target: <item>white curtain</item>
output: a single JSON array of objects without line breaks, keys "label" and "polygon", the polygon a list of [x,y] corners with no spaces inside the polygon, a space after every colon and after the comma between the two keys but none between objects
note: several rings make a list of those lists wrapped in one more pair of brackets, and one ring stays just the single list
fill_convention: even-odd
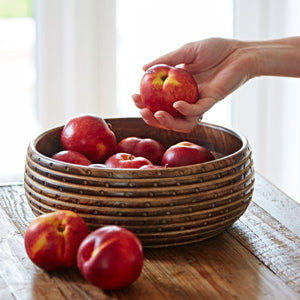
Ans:
[{"label": "white curtain", "polygon": [[[249,140],[254,153],[254,161],[256,170],[265,176],[285,192],[296,200],[300,201],[300,120],[300,79],[290,78],[263,77],[251,80],[233,94],[233,127],[242,132]],[[260,0],[242,1],[234,0],[234,34],[236,38],[246,40],[258,40],[273,39],[291,36],[300,36],[300,0]]]},{"label": "white curtain", "polygon": [[[70,117],[80,113],[94,113],[103,116],[110,116],[116,101],[116,91],[115,87],[116,77],[115,71],[116,67],[115,55],[116,49],[116,41],[115,0],[37,0],[36,5],[37,45],[37,115],[42,125],[46,128],[64,123]],[[105,99],[105,101],[98,100]]]}]

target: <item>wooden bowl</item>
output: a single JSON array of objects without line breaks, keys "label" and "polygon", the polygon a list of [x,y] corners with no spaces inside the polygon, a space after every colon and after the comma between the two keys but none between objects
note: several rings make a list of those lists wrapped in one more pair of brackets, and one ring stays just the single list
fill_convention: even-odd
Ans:
[{"label": "wooden bowl", "polygon": [[162,247],[186,244],[201,241],[217,235],[235,222],[245,211],[252,197],[254,182],[254,173],[250,147],[246,138],[231,130],[216,125],[201,123],[190,133],[186,134],[150,127],[141,118],[117,118],[105,120],[111,124],[118,141],[129,136],[148,137],[156,139],[166,147],[178,142],[186,140],[203,145],[213,152],[217,158],[209,162],[182,167],[144,170],[130,169],[102,169],[65,163],[48,158],[61,149],[60,142],[60,134],[63,126],[46,131],[33,140],[29,145],[26,159],[24,179],[25,190],[29,205],[36,215],[63,209],[71,210],[78,213],[84,218],[91,230],[110,224],[123,226],[136,233],[142,241],[144,247]]}]

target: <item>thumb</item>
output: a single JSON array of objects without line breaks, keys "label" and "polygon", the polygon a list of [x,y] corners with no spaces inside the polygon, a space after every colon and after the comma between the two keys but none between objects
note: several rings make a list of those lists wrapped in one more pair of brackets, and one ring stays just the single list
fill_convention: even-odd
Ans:
[{"label": "thumb", "polygon": [[180,47],[179,49],[176,50],[166,54],[148,63],[143,66],[143,70],[146,71],[146,70],[154,65],[159,64],[166,64],[171,66],[175,66],[177,65],[186,63],[185,60],[185,56],[183,50],[182,52]]}]

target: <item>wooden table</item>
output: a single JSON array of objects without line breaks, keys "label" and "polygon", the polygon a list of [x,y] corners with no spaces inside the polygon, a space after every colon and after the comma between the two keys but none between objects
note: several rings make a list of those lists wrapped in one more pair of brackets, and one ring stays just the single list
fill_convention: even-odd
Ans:
[{"label": "wooden table", "polygon": [[212,239],[196,244],[178,247],[162,249],[146,249],[144,253],[145,257],[142,275],[133,285],[123,290],[112,292],[105,292],[88,283],[79,273],[76,269],[61,272],[47,273],[34,266],[26,255],[23,242],[24,232],[27,226],[34,218],[26,200],[22,183],[16,184],[7,184],[0,187],[0,299],[6,300],[13,299],[49,299],[53,300],[66,299],[156,299],[244,299],[300,299],[300,205],[289,198],[257,173],[253,200],[246,212],[236,223],[223,233]]}]

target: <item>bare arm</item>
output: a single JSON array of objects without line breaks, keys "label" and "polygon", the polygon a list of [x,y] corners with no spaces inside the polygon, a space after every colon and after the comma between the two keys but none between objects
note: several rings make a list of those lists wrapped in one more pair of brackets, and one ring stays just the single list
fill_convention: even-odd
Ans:
[{"label": "bare arm", "polygon": [[276,76],[296,77],[300,77],[300,37],[292,37],[290,38],[281,39],[262,42],[252,42],[253,51],[256,51],[256,55],[258,63],[257,70],[257,76],[263,75]]}]

